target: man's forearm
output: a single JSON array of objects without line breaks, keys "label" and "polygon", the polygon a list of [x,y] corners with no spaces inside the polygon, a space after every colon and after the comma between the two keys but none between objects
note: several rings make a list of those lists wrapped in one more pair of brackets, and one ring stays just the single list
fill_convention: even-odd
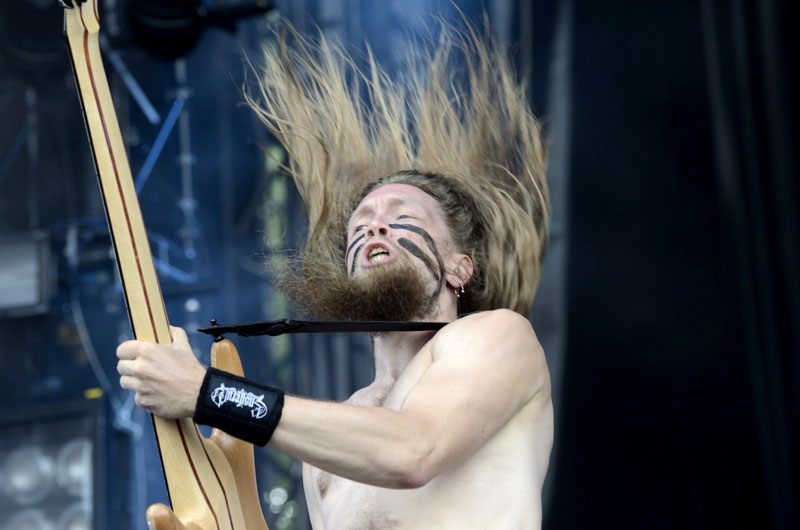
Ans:
[{"label": "man's forearm", "polygon": [[282,451],[314,466],[339,476],[360,482],[388,488],[412,488],[420,486],[420,469],[431,451],[425,437],[414,431],[412,422],[400,412],[378,407],[364,407],[337,403],[316,401],[286,395],[282,418],[269,443],[271,447]]}]

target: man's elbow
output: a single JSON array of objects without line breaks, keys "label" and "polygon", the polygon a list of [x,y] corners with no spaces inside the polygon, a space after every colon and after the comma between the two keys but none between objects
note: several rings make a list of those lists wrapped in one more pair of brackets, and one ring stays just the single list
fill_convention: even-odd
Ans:
[{"label": "man's elbow", "polygon": [[421,467],[414,467],[407,470],[399,476],[396,486],[397,489],[418,489],[428,484],[435,476],[435,474],[429,472],[428,470]]},{"label": "man's elbow", "polygon": [[416,443],[412,449],[406,451],[404,457],[396,461],[397,466],[392,474],[394,478],[392,486],[396,489],[416,489],[425,486],[439,474],[439,469],[432,457],[433,451],[433,447],[426,444],[422,444]]}]

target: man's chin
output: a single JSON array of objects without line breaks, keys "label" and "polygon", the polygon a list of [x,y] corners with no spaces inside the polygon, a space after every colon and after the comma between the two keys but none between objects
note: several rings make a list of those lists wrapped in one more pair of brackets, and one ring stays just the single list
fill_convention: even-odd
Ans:
[{"label": "man's chin", "polygon": [[353,320],[418,320],[428,315],[432,308],[430,295],[416,272],[407,268],[399,267],[397,263],[388,263],[362,270],[352,280],[354,300],[347,304],[347,309],[343,316]]},{"label": "man's chin", "polygon": [[417,271],[409,267],[402,267],[398,261],[358,270],[352,278],[342,274],[315,274],[313,282],[302,278],[282,282],[282,287],[287,296],[297,305],[299,310],[314,318],[330,320],[398,320],[402,321],[419,320],[431,314],[435,300]]},{"label": "man's chin", "polygon": [[370,267],[357,267],[352,278],[344,270],[328,262],[317,262],[315,257],[305,256],[303,261],[296,266],[286,267],[280,271],[277,278],[279,287],[289,299],[297,312],[307,317],[325,320],[394,320],[403,321],[420,320],[430,316],[434,312],[439,287],[431,289],[429,277],[426,282],[421,272],[401,256]]}]

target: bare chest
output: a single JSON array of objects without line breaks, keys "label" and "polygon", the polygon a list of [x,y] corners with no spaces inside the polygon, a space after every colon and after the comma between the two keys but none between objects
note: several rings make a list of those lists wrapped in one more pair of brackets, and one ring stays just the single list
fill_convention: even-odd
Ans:
[{"label": "bare chest", "polygon": [[[312,468],[311,477],[321,512],[326,522],[326,528],[339,528],[381,530],[407,527],[405,519],[396,509],[403,503],[398,504],[397,491],[363,484],[342,478],[316,468]],[[432,363],[432,358],[424,348],[394,381],[387,383],[377,382],[355,393],[346,402],[353,405],[369,407],[382,407],[394,410],[399,410],[408,394]]]},{"label": "bare chest", "polygon": [[[442,530],[472,528],[521,530],[537,528],[541,516],[538,501],[547,464],[538,455],[549,442],[546,436],[537,435],[542,429],[540,415],[526,407],[476,453],[461,465],[440,475],[424,486],[416,489],[395,490],[359,483],[313,468],[307,469],[308,493],[313,495],[326,530],[345,529],[349,530],[430,529]],[[374,384],[355,393],[347,402],[353,405],[401,410],[408,395],[432,365],[434,359],[424,348],[391,384]]]},{"label": "bare chest", "polygon": [[361,484],[314,469],[311,476],[317,490],[319,507],[326,529],[341,529],[387,530],[405,527],[404,518],[397,516],[396,508],[386,501],[388,490],[384,491],[380,488]]},{"label": "bare chest", "polygon": [[533,453],[525,450],[533,445],[530,440],[524,449],[502,437],[491,442],[461,467],[438,477],[423,487],[416,489],[399,490],[376,487],[355,482],[314,469],[311,473],[325,530],[404,530],[497,529],[519,530],[536,528],[541,516],[538,501],[541,494],[539,474],[535,468]]}]

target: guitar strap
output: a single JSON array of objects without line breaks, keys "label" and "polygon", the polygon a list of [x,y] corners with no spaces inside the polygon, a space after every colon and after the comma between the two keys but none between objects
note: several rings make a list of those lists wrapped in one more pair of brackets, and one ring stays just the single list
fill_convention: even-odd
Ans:
[{"label": "guitar strap", "polygon": [[233,333],[243,336],[276,336],[284,334],[303,333],[338,333],[415,331],[438,330],[445,326],[448,322],[419,322],[397,321],[311,321],[283,319],[279,320],[230,325],[223,325],[217,324],[216,320],[211,320],[211,327],[197,329],[203,333],[212,335],[219,340],[225,333]]}]

